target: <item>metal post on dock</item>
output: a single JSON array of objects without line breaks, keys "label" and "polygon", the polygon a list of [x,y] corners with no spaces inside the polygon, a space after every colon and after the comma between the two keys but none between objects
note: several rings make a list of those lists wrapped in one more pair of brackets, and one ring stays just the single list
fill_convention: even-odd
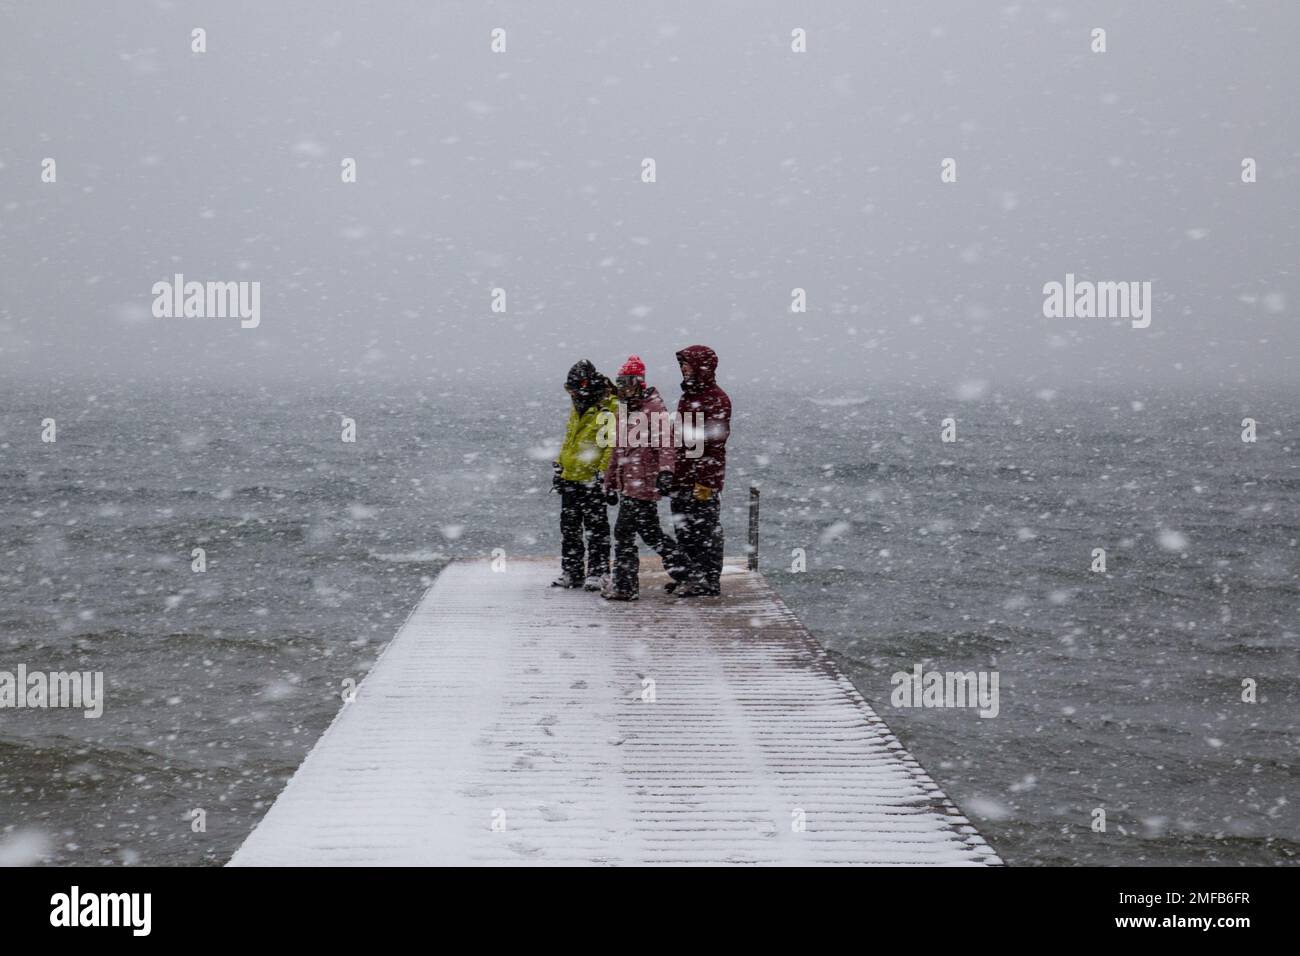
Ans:
[{"label": "metal post on dock", "polygon": [[758,488],[750,485],[749,504],[748,546],[748,570],[757,571],[759,567],[759,519],[760,493]]}]

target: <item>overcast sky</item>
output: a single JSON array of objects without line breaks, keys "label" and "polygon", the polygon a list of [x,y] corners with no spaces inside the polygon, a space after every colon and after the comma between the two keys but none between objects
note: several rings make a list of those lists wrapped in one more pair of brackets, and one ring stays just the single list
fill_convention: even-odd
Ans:
[{"label": "overcast sky", "polygon": [[[1288,2],[760,2],[282,3],[2,2],[0,21],[0,374],[192,377],[215,380],[556,380],[582,356],[610,372],[631,351],[648,360],[651,380],[674,385],[673,351],[699,341],[721,353],[721,378],[789,385],[905,380],[1054,386],[1175,380],[1209,384],[1294,379],[1298,361],[1300,146],[1296,71],[1300,5]],[[1139,331],[1123,320],[1044,318],[1042,286],[1069,273],[1094,281],[1151,281],[1152,325]],[[188,279],[261,282],[261,326],[246,330],[234,319],[155,319],[151,287],[179,271]],[[808,313],[790,313],[792,288],[807,289]],[[207,53],[191,53],[191,28],[207,30]],[[491,312],[491,288],[506,289],[508,313]],[[1258,182],[1241,183],[1242,158],[1258,161]],[[343,158],[357,159],[358,182],[340,182]],[[1090,51],[1092,28],[1106,28],[1107,53]],[[957,160],[957,183],[939,181],[944,157]],[[807,30],[807,53],[790,51],[792,29]],[[506,53],[490,52],[491,30],[506,30]],[[41,182],[43,158],[57,160],[57,182]],[[656,160],[657,182],[641,182],[642,158]]]}]

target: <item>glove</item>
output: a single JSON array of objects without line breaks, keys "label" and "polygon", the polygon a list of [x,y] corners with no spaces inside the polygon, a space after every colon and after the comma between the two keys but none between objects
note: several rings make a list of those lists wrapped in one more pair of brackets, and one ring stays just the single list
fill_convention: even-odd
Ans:
[{"label": "glove", "polygon": [[553,462],[553,475],[551,489],[551,493],[561,493],[562,489],[562,468],[559,462]]},{"label": "glove", "polygon": [[671,472],[666,471],[662,471],[657,474],[655,483],[658,494],[662,497],[669,497],[673,489],[673,476]]},{"label": "glove", "polygon": [[713,490],[699,483],[694,485],[693,496],[696,501],[707,501],[711,499],[713,495]]}]

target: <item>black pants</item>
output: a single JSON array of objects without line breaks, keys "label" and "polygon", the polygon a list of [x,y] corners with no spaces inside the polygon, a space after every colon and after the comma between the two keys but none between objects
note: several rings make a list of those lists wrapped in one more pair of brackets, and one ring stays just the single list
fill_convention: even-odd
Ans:
[{"label": "black pants", "polygon": [[673,499],[671,505],[674,527],[677,534],[677,544],[683,563],[687,568],[686,583],[716,592],[720,591],[720,582],[724,553],[723,531],[720,520],[720,497],[716,492],[707,501],[698,501],[691,493]]},{"label": "black pants", "polygon": [[633,593],[639,591],[639,559],[637,541],[638,535],[659,555],[667,572],[677,580],[684,578],[686,569],[679,562],[677,545],[671,536],[664,534],[660,525],[657,502],[621,496],[614,532],[615,544],[615,559],[613,581],[615,590],[624,593]]},{"label": "black pants", "polygon": [[586,484],[564,480],[561,484],[561,499],[562,571],[575,581],[580,582],[587,576],[599,577],[609,573],[610,557],[610,530],[604,491]]}]

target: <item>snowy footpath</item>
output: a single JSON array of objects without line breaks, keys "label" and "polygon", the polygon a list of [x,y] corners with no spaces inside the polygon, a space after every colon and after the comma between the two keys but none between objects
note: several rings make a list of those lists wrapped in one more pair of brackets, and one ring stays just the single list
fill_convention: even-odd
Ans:
[{"label": "snowy footpath", "polygon": [[723,598],[676,602],[662,591],[663,574],[643,572],[640,602],[610,603],[589,592],[549,588],[559,561],[514,560],[495,572],[488,561],[448,565],[233,859],[230,865],[998,864],[997,856],[907,752],[760,575],[728,563]]}]

